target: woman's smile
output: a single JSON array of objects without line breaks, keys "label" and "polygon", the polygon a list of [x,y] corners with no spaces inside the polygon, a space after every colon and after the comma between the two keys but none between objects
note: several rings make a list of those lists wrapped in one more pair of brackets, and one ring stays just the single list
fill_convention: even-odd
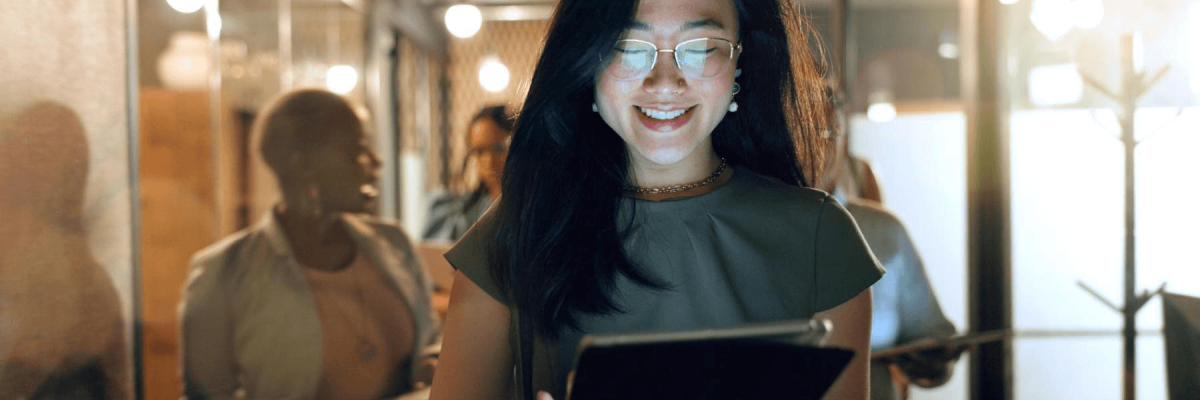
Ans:
[{"label": "woman's smile", "polygon": [[656,132],[670,132],[679,129],[688,123],[691,119],[694,110],[697,106],[682,108],[668,108],[666,109],[635,106],[639,114],[639,119],[644,126],[649,129]]}]

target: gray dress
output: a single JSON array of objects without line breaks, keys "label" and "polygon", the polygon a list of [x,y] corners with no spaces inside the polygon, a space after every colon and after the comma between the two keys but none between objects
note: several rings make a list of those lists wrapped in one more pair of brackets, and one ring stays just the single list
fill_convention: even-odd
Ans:
[{"label": "gray dress", "polygon": [[[874,254],[887,269],[889,273],[873,286],[873,310],[871,348],[876,351],[924,339],[948,337],[956,334],[956,329],[944,314],[927,278],[923,263],[899,218],[871,200],[850,199],[843,202],[845,207],[857,221]],[[891,400],[901,398],[892,383],[887,361],[876,361],[871,364],[871,399],[876,400]]]},{"label": "gray dress", "polygon": [[[704,195],[657,202],[630,199],[617,219],[628,222],[630,206],[635,208],[633,225],[624,243],[632,262],[656,278],[671,285],[669,290],[654,291],[619,278],[614,300],[626,312],[608,316],[584,315],[580,317],[582,331],[567,331],[553,342],[535,339],[533,389],[550,391],[557,398],[564,398],[566,376],[572,367],[578,342],[586,334],[713,328],[813,317],[814,313],[833,308],[861,293],[881,277],[883,270],[868,248],[852,217],[832,198],[819,190],[794,187],[738,167],[730,180]],[[499,290],[487,269],[486,254],[491,218],[487,215],[448,252],[445,257],[471,280],[502,303],[512,305],[507,295]]]}]

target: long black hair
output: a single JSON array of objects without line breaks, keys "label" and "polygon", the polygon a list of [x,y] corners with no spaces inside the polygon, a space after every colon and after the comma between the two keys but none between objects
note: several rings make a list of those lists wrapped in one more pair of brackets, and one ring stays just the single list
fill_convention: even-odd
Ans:
[{"label": "long black hair", "polygon": [[[639,0],[563,0],[558,3],[522,110],[517,121],[502,180],[503,194],[494,213],[494,231],[489,253],[491,274],[524,316],[534,320],[539,334],[555,339],[565,327],[577,329],[579,314],[608,314],[621,311],[611,299],[619,275],[650,288],[666,287],[631,263],[622,245],[626,227],[618,226],[617,215],[622,203],[621,188],[629,183],[629,158],[624,142],[592,109],[597,75],[602,72],[601,58],[632,24]],[[807,47],[807,29],[793,0],[732,0],[737,9],[743,51],[739,59],[741,92],[735,97],[742,110],[727,114],[712,133],[715,152],[733,164],[796,186],[807,186],[817,172],[821,150],[817,139],[824,125],[823,92],[816,59]]]}]

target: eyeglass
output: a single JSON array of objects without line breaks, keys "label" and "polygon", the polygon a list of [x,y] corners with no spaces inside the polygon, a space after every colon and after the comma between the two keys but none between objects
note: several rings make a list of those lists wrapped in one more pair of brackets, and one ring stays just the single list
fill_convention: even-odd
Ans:
[{"label": "eyeglass", "polygon": [[608,73],[618,79],[625,80],[638,79],[647,76],[656,64],[658,53],[663,52],[673,53],[676,64],[685,77],[697,79],[710,79],[718,76],[727,70],[735,53],[740,53],[743,47],[728,40],[717,38],[699,38],[681,42],[672,49],[658,49],[653,43],[634,39],[625,39],[616,41],[609,55],[601,60],[607,65]]},{"label": "eyeglass", "polygon": [[480,155],[485,152],[492,154],[502,154],[508,152],[510,139],[494,141],[487,145],[469,149],[469,156],[475,157]]}]

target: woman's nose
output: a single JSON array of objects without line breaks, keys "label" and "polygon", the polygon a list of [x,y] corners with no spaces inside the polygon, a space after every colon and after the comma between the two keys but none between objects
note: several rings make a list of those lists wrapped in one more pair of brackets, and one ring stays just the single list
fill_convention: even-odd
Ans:
[{"label": "woman's nose", "polygon": [[682,94],[686,89],[687,82],[678,66],[677,66],[673,57],[673,53],[668,53],[664,52],[659,54],[659,58],[654,66],[643,82],[644,88],[647,92],[660,95],[667,94]]}]

